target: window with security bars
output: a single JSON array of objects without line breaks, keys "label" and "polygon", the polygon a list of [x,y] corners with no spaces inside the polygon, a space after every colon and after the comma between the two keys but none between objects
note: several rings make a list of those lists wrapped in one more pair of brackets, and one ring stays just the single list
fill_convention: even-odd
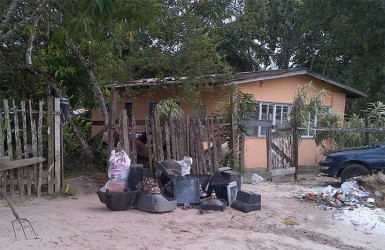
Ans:
[{"label": "window with security bars", "polygon": [[[256,117],[260,123],[266,122],[265,125],[261,125],[256,128],[257,129],[256,133],[258,137],[265,137],[267,132],[267,128],[272,125],[283,125],[287,124],[289,116],[291,112],[292,106],[291,104],[269,103],[260,102],[256,104],[258,113]],[[308,115],[308,120],[306,124],[306,130],[302,134],[302,138],[310,138],[314,137],[315,133],[315,128],[317,127],[318,115],[318,111],[314,116]],[[331,107],[321,107],[330,113],[331,111]]]},{"label": "window with security bars", "polygon": [[[260,121],[270,121],[272,126],[273,125],[283,125],[287,123],[287,119],[291,111],[292,105],[288,104],[266,103],[259,102],[259,112],[258,116]],[[266,136],[268,126],[258,126],[258,137],[262,137]]]}]

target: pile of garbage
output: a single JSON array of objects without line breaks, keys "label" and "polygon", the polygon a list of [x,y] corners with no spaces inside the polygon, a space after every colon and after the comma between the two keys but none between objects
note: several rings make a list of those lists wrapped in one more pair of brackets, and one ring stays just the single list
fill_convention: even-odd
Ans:
[{"label": "pile of garbage", "polygon": [[350,181],[342,183],[341,188],[334,188],[329,185],[322,189],[318,189],[311,191],[307,191],[299,194],[295,197],[304,201],[312,201],[323,205],[325,210],[328,210],[333,208],[339,208],[346,207],[350,209],[358,208],[363,206],[373,208],[375,207],[375,199],[369,197],[370,193],[366,189],[359,185],[357,181]]},{"label": "pile of garbage", "polygon": [[131,164],[131,160],[125,152],[118,147],[117,150],[113,150],[109,159],[108,180],[102,188],[97,193],[101,202],[105,204],[110,210],[117,211],[127,210],[132,207],[142,211],[157,213],[168,212],[173,210],[180,206],[187,208],[195,207],[204,210],[218,210],[223,211],[228,206],[243,212],[249,212],[257,210],[261,210],[261,196],[258,194],[241,190],[241,175],[227,167],[218,168],[213,175],[205,174],[191,174],[190,172],[193,161],[192,157],[186,156],[181,160],[169,159],[162,161],[156,161],[156,172],[145,174],[144,168],[142,164]]},{"label": "pile of garbage", "polygon": [[359,177],[357,181],[359,182],[360,186],[364,187],[364,188],[372,193],[370,194],[374,194],[375,199],[375,206],[385,208],[385,174],[381,172],[378,172],[378,173],[366,176],[363,176]]}]

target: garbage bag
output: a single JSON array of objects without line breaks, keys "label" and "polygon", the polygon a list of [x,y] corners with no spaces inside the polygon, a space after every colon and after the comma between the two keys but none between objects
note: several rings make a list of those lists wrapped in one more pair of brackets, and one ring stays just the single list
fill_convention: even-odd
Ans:
[{"label": "garbage bag", "polygon": [[122,192],[127,186],[128,176],[131,164],[131,161],[125,151],[121,150],[112,150],[109,160],[108,177],[109,179],[104,186],[100,190],[105,193],[107,189],[111,192]]},{"label": "garbage bag", "polygon": [[264,180],[263,177],[257,174],[253,173],[250,180],[252,183],[258,183],[263,181]]},{"label": "garbage bag", "polygon": [[193,159],[191,157],[185,156],[182,160],[178,161],[177,161],[181,167],[181,175],[182,177],[188,174],[190,174],[191,166],[193,162]]}]

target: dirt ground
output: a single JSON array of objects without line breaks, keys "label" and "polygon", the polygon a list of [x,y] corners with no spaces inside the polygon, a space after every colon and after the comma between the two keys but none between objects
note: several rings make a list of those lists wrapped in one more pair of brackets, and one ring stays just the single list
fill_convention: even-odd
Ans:
[{"label": "dirt ground", "polygon": [[111,211],[100,201],[95,193],[102,185],[90,177],[81,177],[65,180],[75,192],[75,196],[45,196],[41,198],[31,198],[25,201],[14,200],[14,206],[21,217],[29,219],[38,235],[38,239],[33,239],[31,230],[27,228],[27,235],[30,239],[24,239],[22,232],[17,228],[19,239],[15,239],[11,221],[15,218],[4,199],[0,200],[0,249],[197,249],[384,249],[383,239],[385,235],[385,213],[383,209],[375,209],[363,208],[350,211],[337,209],[325,210],[323,206],[312,202],[304,202],[294,198],[298,193],[337,184],[334,179],[304,175],[299,182],[272,183],[264,181],[256,184],[243,184],[242,189],[256,192],[262,195],[262,210],[248,213],[243,213],[228,206],[224,211],[205,211],[202,215],[197,208],[186,209],[179,207],[171,212],[159,214],[149,213],[133,209],[125,211]]}]

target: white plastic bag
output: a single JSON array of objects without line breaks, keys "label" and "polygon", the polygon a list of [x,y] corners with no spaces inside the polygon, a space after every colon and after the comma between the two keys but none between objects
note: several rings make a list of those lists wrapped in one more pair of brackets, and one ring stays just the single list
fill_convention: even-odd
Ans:
[{"label": "white plastic bag", "polygon": [[186,156],[182,159],[183,160],[177,161],[181,166],[181,175],[182,177],[188,174],[190,174],[191,166],[193,162],[193,159],[191,157]]},{"label": "white plastic bag", "polygon": [[250,179],[250,180],[253,184],[261,182],[264,180],[263,177],[257,174],[253,173]]},{"label": "white plastic bag", "polygon": [[108,174],[109,180],[105,184],[100,190],[104,193],[108,189],[113,192],[123,191],[127,184],[129,171],[131,165],[131,161],[127,154],[122,150],[117,150],[119,151],[112,150],[110,155],[109,162]]},{"label": "white plastic bag", "polygon": [[128,175],[131,164],[131,160],[125,152],[125,151],[121,150],[117,151],[113,150],[112,149],[110,157],[109,162],[108,176],[111,181],[127,181],[128,179]]}]

